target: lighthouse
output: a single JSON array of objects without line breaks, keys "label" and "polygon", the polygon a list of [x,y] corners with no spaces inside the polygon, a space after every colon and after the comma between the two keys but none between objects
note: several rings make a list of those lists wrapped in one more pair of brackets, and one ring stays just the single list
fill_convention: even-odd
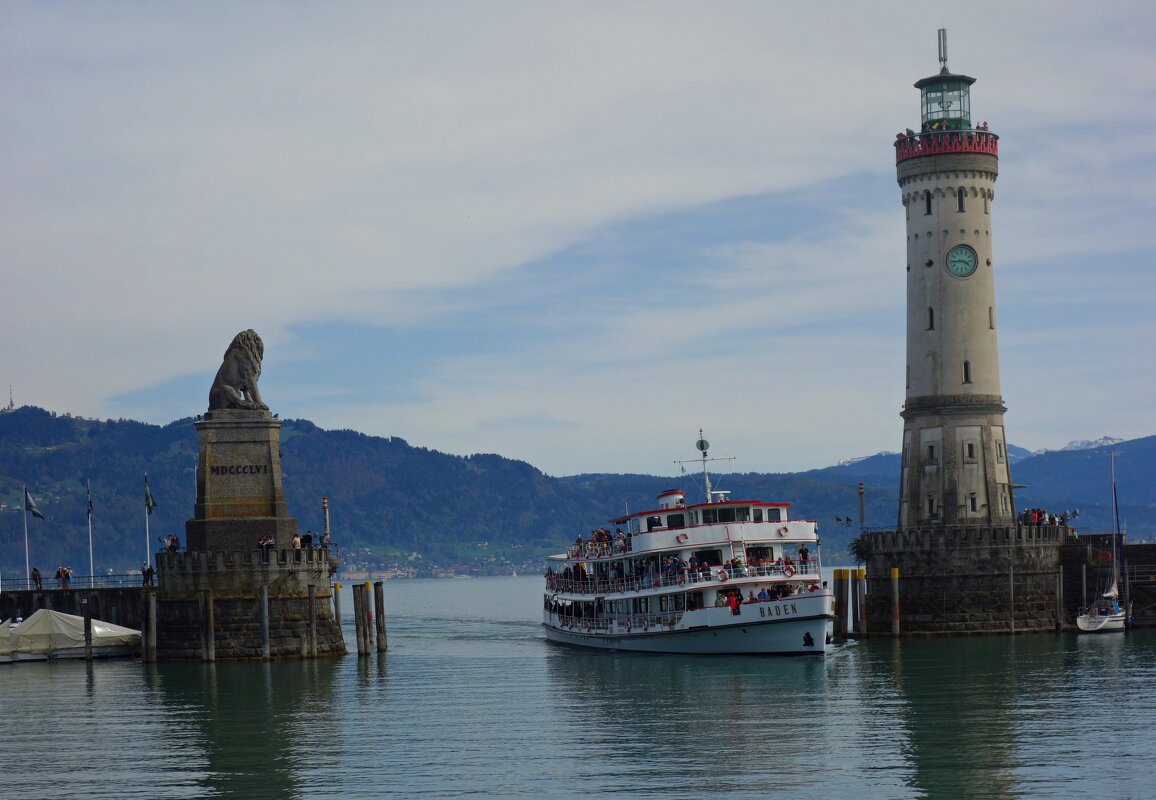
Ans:
[{"label": "lighthouse", "polygon": [[1064,525],[1016,524],[998,364],[994,276],[998,267],[992,243],[992,211],[998,167],[998,137],[972,116],[970,90],[976,79],[948,70],[945,30],[939,30],[940,72],[916,82],[921,104],[919,126],[901,130],[894,143],[897,178],[906,219],[907,358],[898,521],[894,530],[865,530],[860,534],[868,584],[866,624],[868,635],[1012,633],[1049,630],[1059,624],[1063,599],[1059,551],[1072,532]]},{"label": "lighthouse", "polygon": [[897,179],[906,216],[907,356],[898,529],[1013,524],[1015,516],[1004,424],[1005,406],[1000,392],[994,277],[998,265],[993,257],[992,212],[998,165],[998,136],[972,117],[970,91],[975,78],[950,72],[947,65],[946,30],[939,30],[939,73],[916,81],[921,107],[919,131],[907,127],[895,140]]}]

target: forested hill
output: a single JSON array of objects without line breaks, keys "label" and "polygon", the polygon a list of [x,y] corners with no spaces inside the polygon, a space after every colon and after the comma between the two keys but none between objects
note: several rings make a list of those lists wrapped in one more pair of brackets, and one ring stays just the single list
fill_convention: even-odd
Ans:
[{"label": "forested hill", "polygon": [[[652,507],[659,491],[682,487],[693,502],[702,497],[701,476],[668,477],[598,474],[554,478],[523,462],[492,455],[455,456],[412,445],[399,438],[374,437],[347,430],[325,431],[304,420],[285,420],[282,429],[282,463],[288,506],[302,530],[322,528],[321,497],[329,497],[334,537],[347,563],[381,566],[409,565],[423,574],[455,565],[480,572],[539,569],[544,555],[626,511]],[[85,481],[92,482],[94,558],[98,572],[135,570],[161,534],[175,533],[184,538],[184,523],[193,513],[197,441],[191,417],[161,427],[128,420],[88,420],[26,407],[0,414],[0,567],[6,577],[24,573],[22,485],[26,483],[45,519],[28,518],[31,561],[45,571],[67,563],[79,574],[87,574],[88,552]],[[798,474],[724,474],[711,477],[717,488],[731,491],[731,498],[791,501],[793,516],[819,520],[827,559],[842,557],[858,526],[837,523],[858,517],[857,483],[864,482],[867,526],[884,526],[895,523],[898,456],[883,454],[851,464]],[[1058,509],[1081,508],[1082,519],[1108,528],[1108,449],[1035,455],[1014,465],[1016,482],[1030,484],[1016,495],[1019,503]],[[1156,465],[1156,436],[1116,445],[1120,498],[1132,539],[1150,536],[1156,493],[1148,479]],[[149,521],[149,543],[145,536],[144,474],[157,504]]]}]

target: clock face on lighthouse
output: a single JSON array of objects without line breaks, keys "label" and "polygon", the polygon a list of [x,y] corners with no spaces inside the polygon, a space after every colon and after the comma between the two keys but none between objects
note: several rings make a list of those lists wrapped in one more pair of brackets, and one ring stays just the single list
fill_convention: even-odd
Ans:
[{"label": "clock face on lighthouse", "polygon": [[957,245],[948,252],[946,262],[946,268],[951,274],[961,278],[966,278],[974,273],[978,264],[978,258],[975,250],[966,245]]}]

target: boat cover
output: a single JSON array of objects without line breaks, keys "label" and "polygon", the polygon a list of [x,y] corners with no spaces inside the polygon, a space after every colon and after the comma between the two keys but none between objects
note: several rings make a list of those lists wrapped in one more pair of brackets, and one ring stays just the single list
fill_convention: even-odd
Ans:
[{"label": "boat cover", "polygon": [[[38,609],[9,634],[9,652],[52,654],[60,650],[84,647],[84,617],[46,609]],[[141,638],[140,631],[94,619],[91,621],[92,633],[92,647],[97,648],[139,645]]]},{"label": "boat cover", "polygon": [[12,649],[11,642],[11,636],[9,632],[9,626],[12,619],[5,619],[0,624],[0,656],[10,655]]}]

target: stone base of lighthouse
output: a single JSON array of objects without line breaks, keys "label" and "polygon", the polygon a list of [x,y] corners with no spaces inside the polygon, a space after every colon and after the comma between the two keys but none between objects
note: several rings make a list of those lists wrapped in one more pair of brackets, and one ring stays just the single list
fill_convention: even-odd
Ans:
[{"label": "stone base of lighthouse", "polygon": [[899,635],[996,634],[1054,630],[1057,623],[1060,547],[1071,536],[1067,526],[1010,526],[961,526],[916,528],[879,532],[866,532],[861,536],[867,552],[867,633],[872,636],[892,634],[895,609],[891,569],[898,568]]}]

